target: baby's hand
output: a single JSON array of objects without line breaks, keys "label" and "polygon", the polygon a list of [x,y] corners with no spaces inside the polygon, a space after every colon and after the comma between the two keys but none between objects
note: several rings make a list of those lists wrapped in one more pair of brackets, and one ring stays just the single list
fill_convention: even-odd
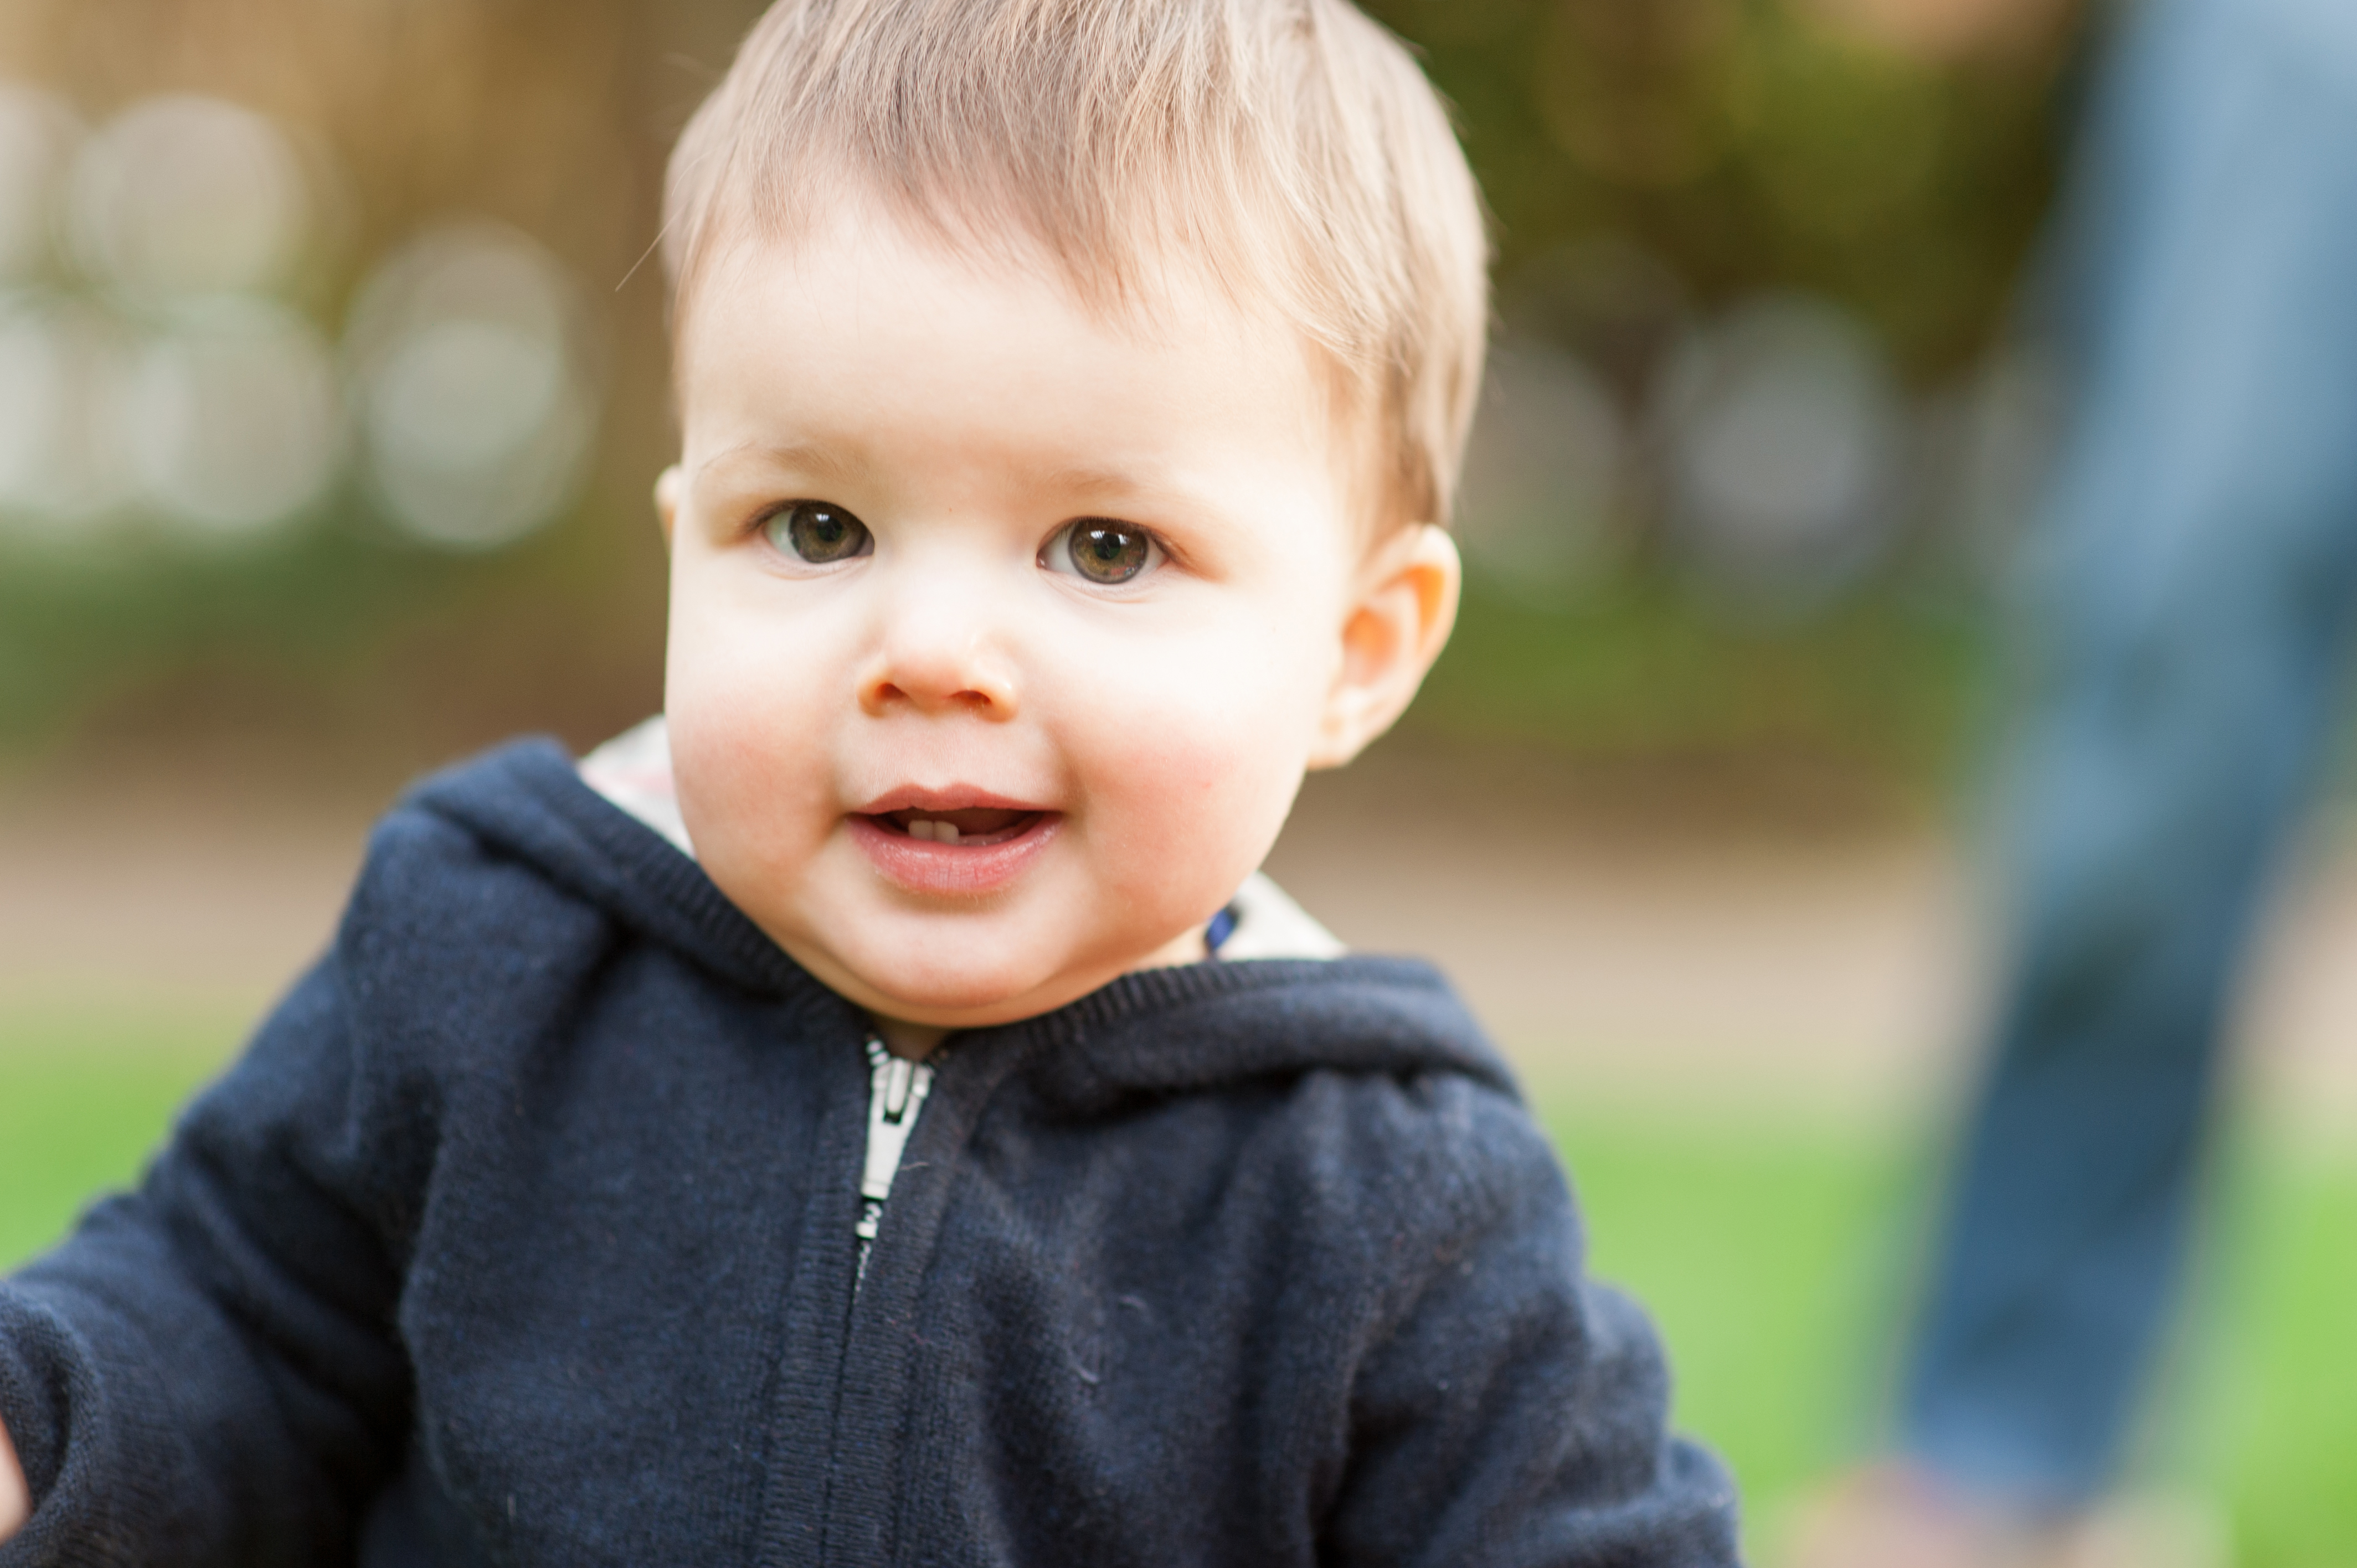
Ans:
[{"label": "baby's hand", "polygon": [[4,1423],[0,1423],[0,1542],[4,1542],[15,1535],[30,1516],[30,1502],[28,1487]]}]

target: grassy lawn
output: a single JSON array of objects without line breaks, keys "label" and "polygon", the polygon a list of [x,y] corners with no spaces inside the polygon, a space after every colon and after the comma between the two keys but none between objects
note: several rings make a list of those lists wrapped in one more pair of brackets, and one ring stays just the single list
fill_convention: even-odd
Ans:
[{"label": "grassy lawn", "polygon": [[[1592,1233],[1594,1271],[1635,1291],[1654,1313],[1673,1355],[1678,1423],[1727,1455],[1743,1485],[1753,1554],[1771,1563],[1795,1503],[1820,1479],[1869,1447],[1896,1356],[1893,1306],[1915,1261],[1913,1227],[1930,1186],[1923,1152],[1904,1139],[1769,1122],[1749,1126],[1586,1114],[1541,1090],[1541,1112],[1570,1164]],[[2237,1568],[2345,1568],[2357,1563],[2357,1356],[2349,1349],[2351,1303],[2357,1300],[2357,1160],[2289,1155],[2246,1131],[2226,1150],[2186,1332],[2158,1380],[2161,1391],[2135,1468],[2141,1482],[2223,1509]]]},{"label": "grassy lawn", "polygon": [[[1864,1445],[1889,1356],[1889,1302],[1907,1263],[1905,1222],[1922,1189],[1921,1158],[1901,1139],[1853,1130],[1683,1122],[1584,1109],[1566,1092],[1541,1092],[1541,1112],[1567,1153],[1591,1226],[1596,1271],[1641,1294],[1660,1320],[1677,1369],[1679,1423],[1724,1452],[1743,1481],[1756,1548],[1771,1548],[1795,1497]],[[2351,1300],[2357,1299],[2357,1163],[2296,1159],[2251,1147],[2232,1157],[2188,1374],[2173,1378],[2164,1433],[2158,1465],[2171,1480],[2219,1498],[2230,1509],[2241,1568],[2347,1568],[2357,1553],[2357,1358],[2346,1348]],[[181,1100],[233,1047],[242,1025],[229,1010],[0,1008],[0,1268],[48,1243],[92,1192],[131,1177]]]},{"label": "grassy lawn", "polygon": [[0,1004],[0,1269],[55,1240],[82,1205],[99,1191],[128,1181],[168,1126],[174,1109],[235,1049],[247,1022],[227,1007],[198,1009],[160,1005],[100,1009]]},{"label": "grassy lawn", "polygon": [[1539,1090],[1541,1113],[1566,1158],[1589,1230],[1593,1272],[1636,1294],[1654,1316],[1671,1353],[1677,1425],[1705,1439],[1730,1461],[1742,1482],[1754,1548],[1779,1534],[1780,1513],[1813,1483],[1864,1447],[1889,1337],[1886,1307],[1900,1271],[1891,1251],[1919,1180],[1902,1149],[1856,1132],[1674,1123],[1655,1116],[1584,1114]]}]

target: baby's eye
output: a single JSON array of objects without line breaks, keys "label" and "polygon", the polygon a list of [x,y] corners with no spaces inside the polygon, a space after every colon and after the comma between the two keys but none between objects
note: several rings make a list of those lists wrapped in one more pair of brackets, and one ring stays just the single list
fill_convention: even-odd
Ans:
[{"label": "baby's eye", "polygon": [[872,550],[872,538],[866,525],[850,511],[830,502],[804,500],[793,503],[770,515],[762,525],[764,534],[774,547],[810,564],[829,564],[867,554]]},{"label": "baby's eye", "polygon": [[1051,570],[1071,574],[1101,585],[1125,583],[1161,564],[1163,550],[1151,535],[1133,526],[1101,519],[1083,519],[1065,527],[1042,553],[1041,563]]}]

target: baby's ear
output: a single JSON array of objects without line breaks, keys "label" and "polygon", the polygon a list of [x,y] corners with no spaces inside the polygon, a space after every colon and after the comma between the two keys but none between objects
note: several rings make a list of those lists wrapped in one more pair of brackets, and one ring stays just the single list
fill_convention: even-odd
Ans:
[{"label": "baby's ear", "polygon": [[683,497],[684,479],[682,468],[674,464],[662,471],[656,482],[653,497],[660,524],[666,544],[672,541],[676,525],[678,511]]},{"label": "baby's ear", "polygon": [[1461,586],[1461,562],[1451,537],[1437,525],[1418,524],[1399,530],[1373,548],[1359,576],[1354,600],[1341,626],[1341,657],[1308,763],[1313,769],[1344,765],[1394,724],[1413,698],[1452,629]]}]

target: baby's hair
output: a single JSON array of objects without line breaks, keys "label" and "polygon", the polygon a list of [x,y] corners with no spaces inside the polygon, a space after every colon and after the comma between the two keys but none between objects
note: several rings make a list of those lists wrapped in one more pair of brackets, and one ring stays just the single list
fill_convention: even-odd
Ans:
[{"label": "baby's hair", "polygon": [[1404,46],[1345,0],[776,0],[681,138],[668,170],[662,248],[677,323],[713,260],[744,238],[790,242],[825,203],[851,192],[880,197],[948,243],[990,249],[1023,238],[1044,249],[1092,307],[1128,310],[1152,300],[1157,267],[1194,266],[1241,306],[1269,308],[1323,353],[1347,417],[1377,439],[1381,514],[1386,521],[1446,522],[1480,377],[1487,327],[1486,234],[1479,197],[1443,105]]}]

